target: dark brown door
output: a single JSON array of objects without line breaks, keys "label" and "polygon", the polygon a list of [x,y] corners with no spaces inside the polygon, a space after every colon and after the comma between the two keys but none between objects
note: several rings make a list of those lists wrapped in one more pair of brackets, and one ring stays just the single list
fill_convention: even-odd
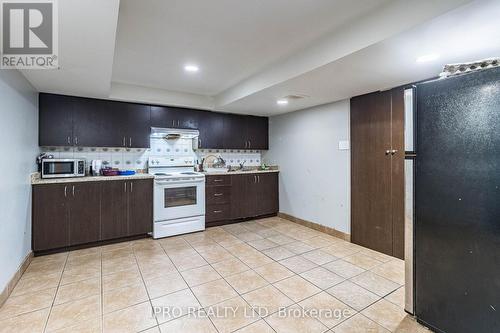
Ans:
[{"label": "dark brown door", "polygon": [[138,235],[152,232],[153,224],[153,181],[148,179],[149,180],[136,180],[126,182],[129,184],[128,188],[129,192],[128,201],[128,223],[129,235]]},{"label": "dark brown door", "polygon": [[123,103],[124,105],[122,112],[125,119],[124,130],[125,142],[125,146],[131,148],[150,148],[150,130],[151,126],[150,117],[150,106],[130,103]]},{"label": "dark brown door", "polygon": [[100,182],[83,182],[81,183],[74,183],[68,186],[69,208],[69,221],[70,245],[75,245],[98,241],[100,238]]},{"label": "dark brown door", "polygon": [[257,186],[256,211],[256,215],[266,215],[275,214],[278,212],[279,206],[278,181],[278,173],[262,173],[257,175]]},{"label": "dark brown door", "polygon": [[68,185],[60,184],[52,184],[48,185],[33,185],[32,240],[33,251],[39,251],[64,247],[69,246],[69,225],[67,200],[68,190]]},{"label": "dark brown door", "polygon": [[74,97],[68,96],[48,94],[41,93],[39,96],[39,146],[70,146],[74,144],[73,139],[73,123]]},{"label": "dark brown door", "polygon": [[351,222],[352,242],[391,255],[393,252],[393,232],[391,194],[391,91],[384,91],[351,98]]},{"label": "dark brown door", "polygon": [[404,213],[405,184],[404,175],[404,112],[404,88],[396,88],[391,91],[392,103],[391,113],[392,121],[391,127],[392,135],[392,141],[391,166],[392,170],[391,179],[391,192],[393,235],[393,256],[404,260],[404,226],[405,228]]},{"label": "dark brown door", "polygon": [[251,149],[261,150],[265,150],[269,149],[269,145],[268,140],[269,136],[268,131],[268,117],[261,117],[249,116],[246,117],[247,125],[247,131],[248,148]]},{"label": "dark brown door", "polygon": [[226,114],[224,117],[224,127],[223,148],[228,149],[244,149],[248,148],[247,129],[247,117],[238,115]]},{"label": "dark brown door", "polygon": [[126,147],[126,138],[123,130],[126,119],[121,111],[121,105],[111,101],[83,98],[78,98],[75,108],[73,134],[74,145],[86,147]]},{"label": "dark brown door", "polygon": [[204,149],[209,148],[213,148],[215,149],[223,147],[224,139],[224,115],[220,113],[210,112],[205,112],[199,111],[199,147]]},{"label": "dark brown door", "polygon": [[127,223],[128,213],[127,200],[128,196],[127,181],[106,181],[101,183],[101,239],[104,240],[128,236],[128,221]]},{"label": "dark brown door", "polygon": [[190,109],[173,107],[161,106],[151,106],[151,127],[173,128],[194,129],[198,129],[198,112],[194,110]]}]

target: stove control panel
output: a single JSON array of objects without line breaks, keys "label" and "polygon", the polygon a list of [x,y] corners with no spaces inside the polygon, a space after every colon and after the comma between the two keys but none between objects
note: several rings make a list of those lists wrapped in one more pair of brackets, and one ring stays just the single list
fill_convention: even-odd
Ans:
[{"label": "stove control panel", "polygon": [[195,161],[194,157],[190,156],[174,157],[166,157],[150,156],[148,160],[149,167],[194,167]]}]

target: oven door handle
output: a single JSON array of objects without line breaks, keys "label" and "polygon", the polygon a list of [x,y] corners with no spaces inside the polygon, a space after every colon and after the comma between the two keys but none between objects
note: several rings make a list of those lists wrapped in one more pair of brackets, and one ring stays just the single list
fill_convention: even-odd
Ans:
[{"label": "oven door handle", "polygon": [[155,183],[157,185],[171,185],[184,184],[188,183],[193,184],[203,183],[204,181],[204,179],[201,179],[197,180],[193,180],[177,181],[173,182],[169,181],[162,181],[156,180]]}]

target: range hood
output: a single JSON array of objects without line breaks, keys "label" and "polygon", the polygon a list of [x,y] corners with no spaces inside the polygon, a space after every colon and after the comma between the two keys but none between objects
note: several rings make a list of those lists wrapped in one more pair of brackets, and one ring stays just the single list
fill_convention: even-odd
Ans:
[{"label": "range hood", "polygon": [[159,138],[167,140],[188,139],[197,139],[199,136],[199,131],[197,130],[179,129],[169,128],[165,128],[151,127],[151,133],[150,138]]}]

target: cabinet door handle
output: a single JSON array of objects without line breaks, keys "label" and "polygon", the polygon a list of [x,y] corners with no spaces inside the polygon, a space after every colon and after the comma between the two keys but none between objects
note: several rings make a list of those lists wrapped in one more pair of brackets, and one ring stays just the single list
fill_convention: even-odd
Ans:
[{"label": "cabinet door handle", "polygon": [[248,148],[251,148],[251,140],[248,141],[249,145],[248,143]]},{"label": "cabinet door handle", "polygon": [[134,183],[130,182],[130,191],[132,194],[133,190],[133,184]]},{"label": "cabinet door handle", "polygon": [[254,175],[254,183],[257,183],[257,177],[258,176]]},{"label": "cabinet door handle", "polygon": [[393,155],[397,153],[397,150],[392,150],[391,153]]},{"label": "cabinet door handle", "polygon": [[129,137],[129,146],[132,147],[132,139],[133,138]]},{"label": "cabinet door handle", "polygon": [[64,190],[64,196],[67,197],[67,185],[65,185]]},{"label": "cabinet door handle", "polygon": [[219,182],[223,181],[223,179],[214,179],[214,182]]},{"label": "cabinet door handle", "polygon": [[175,120],[172,120],[172,126],[175,127]]},{"label": "cabinet door handle", "polygon": [[198,145],[200,149],[202,146],[202,141],[199,137],[198,141]]},{"label": "cabinet door handle", "polygon": [[222,193],[215,193],[214,196],[216,197],[221,196],[224,194]]},{"label": "cabinet door handle", "polygon": [[214,211],[212,212],[214,213],[222,213],[222,210],[216,210]]},{"label": "cabinet door handle", "polygon": [[391,154],[391,150],[386,150],[385,153],[385,155],[387,155]]},{"label": "cabinet door handle", "polygon": [[258,183],[260,183],[260,175],[257,176],[258,180]]},{"label": "cabinet door handle", "polygon": [[128,191],[127,190],[127,184],[128,183],[124,182],[124,192]]},{"label": "cabinet door handle", "polygon": [[70,144],[71,144],[71,140],[69,135],[67,138],[67,143]]},{"label": "cabinet door handle", "polygon": [[126,144],[126,139],[124,135],[123,140],[123,145],[125,148]]},{"label": "cabinet door handle", "polygon": [[177,120],[177,124],[179,128],[180,126],[180,120]]},{"label": "cabinet door handle", "polygon": [[73,184],[72,189],[72,194],[74,198],[75,196],[75,187]]},{"label": "cabinet door handle", "polygon": [[75,144],[78,145],[78,138],[76,135],[75,140]]}]

